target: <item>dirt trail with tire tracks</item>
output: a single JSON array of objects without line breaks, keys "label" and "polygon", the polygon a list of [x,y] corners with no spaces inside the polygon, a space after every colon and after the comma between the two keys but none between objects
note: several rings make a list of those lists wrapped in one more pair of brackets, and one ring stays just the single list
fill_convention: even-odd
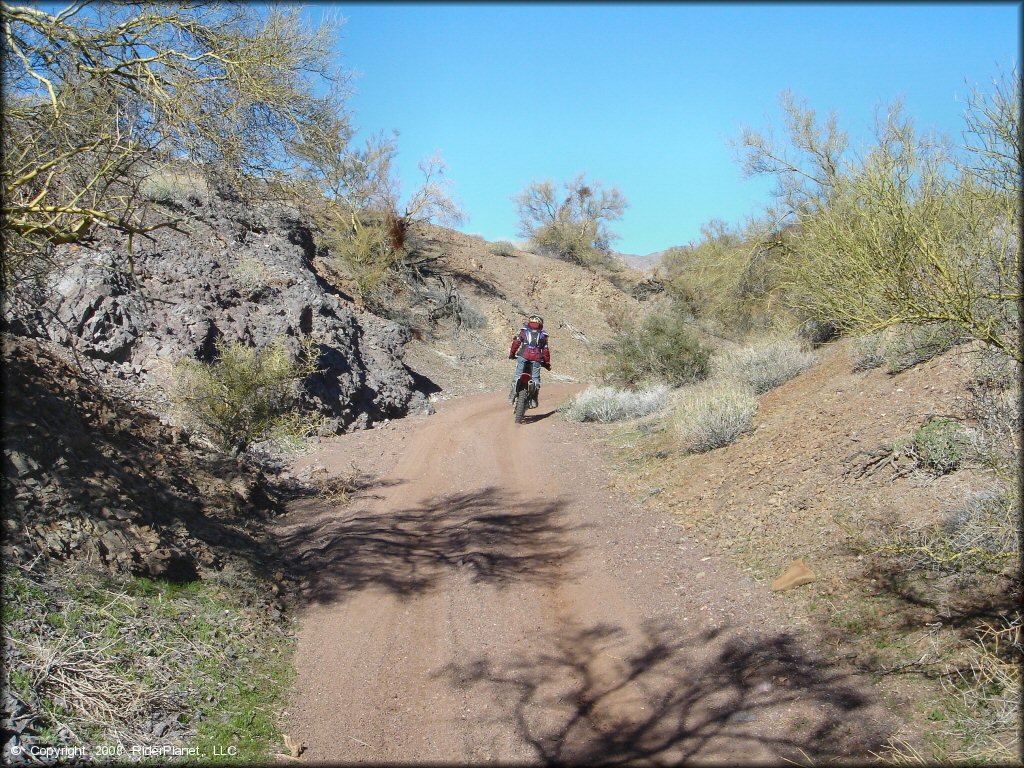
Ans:
[{"label": "dirt trail with tire tracks", "polygon": [[868,754],[888,733],[884,710],[871,699],[869,686],[777,618],[768,588],[688,539],[668,514],[651,513],[610,491],[601,461],[581,426],[563,422],[552,409],[576,387],[547,385],[538,408],[517,426],[504,396],[491,394],[442,403],[436,415],[326,442],[314,459],[335,475],[372,455],[373,477],[345,506],[303,501],[282,518],[279,533],[307,585],[296,657],[297,675],[286,731],[307,745],[304,761],[346,763],[563,763],[804,760]]}]

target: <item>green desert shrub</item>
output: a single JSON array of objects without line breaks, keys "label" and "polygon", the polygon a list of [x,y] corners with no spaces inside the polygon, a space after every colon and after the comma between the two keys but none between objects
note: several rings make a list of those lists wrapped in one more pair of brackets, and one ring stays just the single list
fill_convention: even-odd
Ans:
[{"label": "green desert shrub", "polygon": [[338,230],[326,230],[323,241],[331,253],[336,267],[350,275],[359,300],[376,306],[386,302],[387,286],[395,280],[396,270],[400,267],[403,255],[400,250],[395,248],[385,227],[374,220],[357,227],[354,232],[342,232]]},{"label": "green desert shrub", "polygon": [[787,381],[811,366],[814,358],[795,337],[748,346],[722,355],[717,362],[716,367],[723,378],[732,379],[750,386],[756,394],[762,394]]},{"label": "green desert shrub", "polygon": [[176,366],[172,400],[179,411],[185,425],[207,436],[223,449],[238,453],[260,440],[275,440],[286,443],[306,438],[320,427],[319,414],[305,413],[300,410],[300,384],[305,377],[315,372],[316,354],[313,338],[308,336],[298,359],[293,357],[280,339],[263,348],[253,348],[237,342],[230,343],[218,342],[216,359],[209,364],[193,359],[184,360]]},{"label": "green desert shrub", "polygon": [[492,244],[489,249],[489,252],[494,255],[505,257],[514,257],[518,254],[518,250],[513,243],[506,241],[499,241]]},{"label": "green desert shrub", "polygon": [[915,431],[912,441],[913,450],[925,466],[940,474],[946,474],[959,468],[968,452],[969,438],[965,429],[955,420],[939,417],[928,422]]},{"label": "green desert shrub", "polygon": [[604,423],[641,417],[658,411],[666,405],[669,389],[663,385],[649,389],[637,391],[625,390],[609,387],[589,388],[571,400],[563,412],[568,420],[580,422],[600,422]]},{"label": "green desert shrub", "polygon": [[709,376],[711,351],[697,340],[681,315],[670,310],[648,316],[640,325],[629,324],[614,338],[608,356],[608,370],[613,377],[632,387],[651,381],[660,381],[669,385],[678,386],[702,380]]},{"label": "green desert shrub", "polygon": [[993,93],[975,91],[967,100],[962,148],[917,128],[898,102],[879,111],[871,140],[853,148],[834,115],[821,121],[815,111],[786,92],[782,97],[786,136],[746,129],[739,140],[746,174],[771,176],[777,184],[773,212],[782,224],[773,231],[789,230],[779,254],[779,282],[786,287],[783,302],[802,316],[827,321],[844,332],[869,331],[901,324],[926,326],[948,321],[961,335],[985,343],[1020,361],[1021,250],[1015,233],[1020,230],[1020,81],[1017,74],[1003,73],[992,81]]},{"label": "green desert shrub", "polygon": [[777,246],[768,243],[778,238],[768,235],[769,221],[752,221],[743,226],[732,226],[718,218],[701,225],[701,237],[689,245],[671,248],[664,254],[660,268],[665,280],[666,292],[685,305],[698,321],[712,324],[720,329],[717,333],[737,340],[749,332],[762,331],[778,322],[787,322],[792,319],[779,300],[782,289],[777,280]]},{"label": "green desert shrub", "polygon": [[908,326],[890,335],[885,344],[886,369],[889,374],[896,374],[935,357],[950,349],[961,341],[961,336],[955,327],[948,323],[917,326]]},{"label": "green desert shrub", "polygon": [[714,381],[681,390],[676,409],[677,414],[676,429],[683,448],[695,453],[706,452],[735,442],[739,437],[751,431],[753,418],[757,410],[757,395],[749,385],[733,381]]}]

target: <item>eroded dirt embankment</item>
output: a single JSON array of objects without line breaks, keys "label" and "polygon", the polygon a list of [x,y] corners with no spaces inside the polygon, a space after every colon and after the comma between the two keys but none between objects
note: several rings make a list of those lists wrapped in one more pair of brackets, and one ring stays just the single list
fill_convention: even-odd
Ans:
[{"label": "eroded dirt embankment", "polygon": [[554,416],[553,407],[574,388],[550,384],[526,424],[516,427],[503,396],[494,393],[442,403],[436,416],[396,421],[384,428],[333,438],[303,461],[343,476],[354,459],[369,480],[345,505],[304,501],[280,521],[279,534],[306,586],[297,653],[297,679],[286,730],[309,747],[304,760],[342,762],[571,762],[779,761],[865,755],[884,741],[889,727],[866,682],[816,652],[812,638],[801,636],[781,619],[763,585],[693,542],[667,513],[646,511],[608,487],[607,476],[582,430]]}]

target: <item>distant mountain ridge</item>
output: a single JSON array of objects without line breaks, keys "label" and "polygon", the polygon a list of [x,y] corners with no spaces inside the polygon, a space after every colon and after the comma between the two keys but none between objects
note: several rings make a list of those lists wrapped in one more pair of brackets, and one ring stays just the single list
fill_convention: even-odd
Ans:
[{"label": "distant mountain ridge", "polygon": [[642,272],[648,273],[653,272],[655,268],[659,266],[668,249],[663,250],[644,255],[617,253],[617,255],[623,259],[627,266]]}]

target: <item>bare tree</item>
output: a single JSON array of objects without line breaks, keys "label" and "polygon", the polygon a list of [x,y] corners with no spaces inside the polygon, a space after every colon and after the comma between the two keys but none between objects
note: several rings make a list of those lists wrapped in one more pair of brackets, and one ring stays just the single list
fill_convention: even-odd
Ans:
[{"label": "bare tree", "polygon": [[463,220],[463,214],[452,192],[444,161],[439,153],[421,161],[419,167],[422,177],[415,189],[403,199],[400,180],[392,165],[397,149],[395,137],[379,134],[366,140],[362,147],[354,147],[342,140],[308,147],[307,159],[323,193],[316,214],[324,243],[344,271],[351,276],[359,302],[387,301],[388,285],[410,268],[414,269],[425,257],[412,242],[411,233],[417,224],[431,222],[455,226]]},{"label": "bare tree", "polygon": [[[345,76],[333,65],[333,24],[312,28],[302,21],[298,10],[260,10],[243,3],[105,3],[75,2],[57,13],[0,2],[0,22],[3,26],[3,187],[4,285],[46,270],[53,246],[81,240],[101,225],[136,234],[175,224],[165,211],[154,211],[138,192],[142,181],[164,162],[190,160],[240,189],[253,180],[282,181],[308,173],[300,147],[323,141],[347,140],[351,133],[344,110]],[[316,82],[328,82],[328,95],[316,96]]]},{"label": "bare tree", "polygon": [[601,182],[587,182],[582,173],[561,185],[565,195],[560,201],[554,184],[549,181],[533,182],[523,191],[514,197],[520,222],[520,235],[530,238],[536,247],[555,256],[582,264],[590,264],[606,260],[610,251],[610,242],[618,237],[608,229],[607,223],[621,219],[629,203],[617,188],[603,189]]},{"label": "bare tree", "polygon": [[1021,175],[1024,168],[1024,139],[1021,132],[1021,82],[1015,67],[1010,73],[993,79],[991,92],[986,92],[975,86],[966,99],[964,144],[970,156],[963,164],[963,168],[986,186],[1002,190],[1019,199],[1021,192]]}]

